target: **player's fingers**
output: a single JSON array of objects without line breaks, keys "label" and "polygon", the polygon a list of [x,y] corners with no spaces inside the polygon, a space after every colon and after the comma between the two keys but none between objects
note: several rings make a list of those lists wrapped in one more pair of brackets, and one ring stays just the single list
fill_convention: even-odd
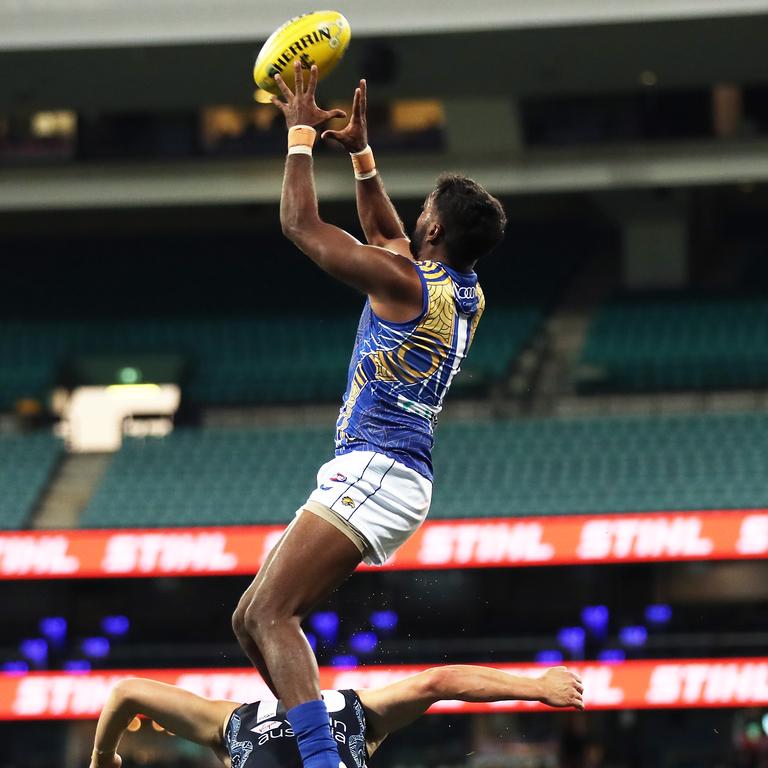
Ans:
[{"label": "player's fingers", "polygon": [[352,116],[353,120],[360,120],[360,107],[361,97],[360,90],[358,87],[355,91],[353,98],[352,111]]},{"label": "player's fingers", "polygon": [[279,74],[275,74],[274,79],[285,99],[289,100],[293,97],[293,93],[287,85]]},{"label": "player's fingers", "polygon": [[338,141],[340,140],[341,132],[339,131],[327,129],[321,133],[321,139],[325,140],[326,139],[334,140]]},{"label": "player's fingers", "polygon": [[307,93],[312,96],[314,96],[315,91],[318,80],[318,70],[317,66],[313,64],[310,70],[309,81],[307,89]]},{"label": "player's fingers", "polygon": [[363,117],[367,112],[367,81],[363,78],[360,85],[361,95],[361,110]]},{"label": "player's fingers", "polygon": [[294,60],[294,72],[295,92],[297,96],[301,95],[304,91],[303,74],[300,61],[298,58]]},{"label": "player's fingers", "polygon": [[273,105],[277,107],[282,111],[284,111],[285,107],[285,103],[278,98],[278,97],[273,95],[270,100]]},{"label": "player's fingers", "polygon": [[325,112],[326,119],[333,119],[346,118],[346,112],[341,109],[333,109]]}]

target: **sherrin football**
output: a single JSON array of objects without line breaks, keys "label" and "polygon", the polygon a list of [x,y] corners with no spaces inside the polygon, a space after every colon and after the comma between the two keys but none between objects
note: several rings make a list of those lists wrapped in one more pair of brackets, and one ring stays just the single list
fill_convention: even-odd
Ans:
[{"label": "sherrin football", "polygon": [[349,23],[343,15],[337,11],[325,10],[308,13],[292,18],[277,29],[265,42],[254,64],[254,79],[259,88],[276,95],[281,94],[273,76],[279,73],[289,88],[294,89],[294,73],[293,60],[298,57],[302,63],[302,70],[309,70],[313,64],[317,65],[320,79],[328,75],[340,61],[349,45],[351,34]]}]

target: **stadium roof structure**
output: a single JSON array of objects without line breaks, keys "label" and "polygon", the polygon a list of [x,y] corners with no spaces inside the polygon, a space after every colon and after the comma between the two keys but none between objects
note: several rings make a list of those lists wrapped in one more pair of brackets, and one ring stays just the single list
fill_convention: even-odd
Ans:
[{"label": "stadium roof structure", "polygon": [[[28,0],[22,3],[11,0],[1,0],[0,5],[0,49],[19,49],[232,41],[265,38],[290,15],[296,15],[307,9],[300,5],[272,0],[261,0],[257,6],[246,0],[161,0]],[[481,4],[452,2],[449,7],[439,0],[429,0],[416,4],[406,0],[392,0],[385,4],[368,0],[340,10],[350,14],[355,34],[365,36],[550,27],[705,18],[754,14],[768,11],[768,4],[763,0],[649,0],[641,4],[622,0],[550,0],[534,3],[523,0],[485,0]]]}]

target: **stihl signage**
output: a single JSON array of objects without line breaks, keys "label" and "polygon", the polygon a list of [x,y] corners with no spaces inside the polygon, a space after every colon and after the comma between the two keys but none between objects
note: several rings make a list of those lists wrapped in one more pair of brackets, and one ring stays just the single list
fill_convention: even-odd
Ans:
[{"label": "stihl signage", "polygon": [[[658,513],[627,515],[520,518],[499,518],[426,522],[383,568],[387,570],[432,569],[697,560],[736,560],[768,557],[768,510],[734,510],[730,511]],[[240,574],[255,573],[283,530],[282,526],[253,526],[247,527],[81,531],[0,534],[0,579],[41,578],[134,577]]]},{"label": "stihl signage", "polygon": [[[582,663],[570,667],[582,677],[585,686],[584,699],[587,709],[640,709],[767,706],[768,702],[768,658],[653,661],[632,661],[614,664]],[[126,670],[83,674],[35,673],[20,676],[0,675],[0,720],[90,719],[98,717],[114,682],[129,676],[142,676],[179,686],[206,697],[241,702],[253,701],[270,695],[259,675],[252,670],[236,669],[202,670]],[[324,689],[359,689],[380,687],[427,668],[419,666],[367,667],[349,669],[321,668],[321,684]],[[469,703],[445,700],[433,706],[431,712],[547,711],[547,706],[534,702]],[[532,676],[541,674],[542,666],[506,664],[496,667],[513,674]]]}]

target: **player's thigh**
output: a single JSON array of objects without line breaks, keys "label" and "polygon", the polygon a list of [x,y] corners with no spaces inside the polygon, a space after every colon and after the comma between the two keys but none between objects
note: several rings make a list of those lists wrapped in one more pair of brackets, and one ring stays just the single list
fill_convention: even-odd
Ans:
[{"label": "player's thigh", "polygon": [[238,604],[238,611],[244,612],[248,605],[252,599],[262,574],[268,567],[275,555],[281,543],[297,520],[295,517],[268,553],[257,574],[242,595]]},{"label": "player's thigh", "polygon": [[262,607],[267,607],[278,614],[304,617],[312,608],[352,574],[361,561],[361,553],[352,541],[337,528],[317,515],[305,511],[297,517],[273,550],[248,591],[252,599]]}]

